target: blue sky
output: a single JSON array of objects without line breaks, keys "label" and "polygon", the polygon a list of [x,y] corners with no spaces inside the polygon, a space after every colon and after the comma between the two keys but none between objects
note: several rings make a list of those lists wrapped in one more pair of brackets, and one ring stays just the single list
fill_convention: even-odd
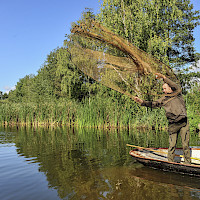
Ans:
[{"label": "blue sky", "polygon": [[[81,17],[81,13],[87,8],[92,8],[95,13],[97,13],[100,7],[99,0],[0,0],[0,46],[1,44],[0,53],[0,70],[1,75],[0,78],[0,91],[5,92],[14,87],[20,79],[30,74],[37,74],[37,72],[43,65],[48,54],[57,47],[61,47],[65,38],[65,34],[71,33],[70,32],[71,23],[77,20]],[[200,53],[200,27],[195,29],[194,35],[196,39],[195,44],[196,51]],[[199,0],[191,0],[196,10],[200,10],[200,5]]]}]

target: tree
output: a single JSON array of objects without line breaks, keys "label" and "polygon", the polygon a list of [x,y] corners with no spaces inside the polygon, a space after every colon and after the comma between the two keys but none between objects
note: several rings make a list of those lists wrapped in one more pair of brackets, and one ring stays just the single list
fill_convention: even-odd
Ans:
[{"label": "tree", "polygon": [[128,0],[103,0],[101,7],[101,11],[98,17],[99,20],[113,31],[118,34],[126,38],[136,46],[145,51],[148,52],[164,62],[178,68],[186,64],[194,62],[196,58],[193,44],[194,40],[193,33],[194,28],[199,24],[200,14],[199,16],[199,11],[193,11],[193,6],[190,2],[190,0],[136,0],[132,1]]},{"label": "tree", "polygon": [[71,54],[69,50],[67,44],[69,43],[65,43],[65,47],[59,48],[56,53],[57,62],[56,73],[56,79],[60,84],[60,97],[68,98],[71,99],[80,100],[86,95],[84,89],[83,90],[84,79],[85,77],[83,73],[79,70],[76,67],[72,62],[71,59]]},{"label": "tree", "polygon": [[8,98],[8,94],[6,93],[4,93],[3,96],[2,100],[3,99],[4,100]]},{"label": "tree", "polygon": [[3,99],[3,93],[4,92],[0,91],[0,99]]},{"label": "tree", "polygon": [[68,49],[67,43],[65,47],[58,48],[50,52],[43,66],[38,70],[38,74],[34,76],[35,75],[28,75],[21,79],[19,81],[16,86],[15,90],[10,92],[9,96],[9,100],[16,102],[46,102],[55,101],[62,98],[67,99],[74,99],[80,101],[86,96],[88,96],[89,92],[89,88],[87,82],[91,83],[91,79],[87,77],[79,70],[76,67],[71,61],[71,54]]},{"label": "tree", "polygon": [[32,81],[34,77],[34,75],[26,75],[25,77],[21,79],[17,82],[16,89],[12,91],[10,91],[8,96],[9,98],[9,100],[16,102],[30,102],[33,96],[32,93]]}]

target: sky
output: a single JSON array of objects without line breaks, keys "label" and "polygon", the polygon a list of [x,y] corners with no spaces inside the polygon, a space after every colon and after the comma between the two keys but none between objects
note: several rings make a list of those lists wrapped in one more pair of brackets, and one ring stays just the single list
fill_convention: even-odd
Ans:
[{"label": "sky", "polygon": [[[36,75],[38,70],[42,67],[49,53],[58,47],[62,47],[63,42],[66,38],[65,35],[70,33],[71,23],[81,18],[81,13],[87,8],[93,9],[94,13],[99,12],[100,6],[99,0],[0,0],[0,89],[3,93],[13,89],[19,80],[27,75],[33,74]],[[194,44],[196,51],[200,53],[200,26],[194,30],[195,43]],[[194,10],[200,10],[200,0],[190,0],[194,5]]]}]

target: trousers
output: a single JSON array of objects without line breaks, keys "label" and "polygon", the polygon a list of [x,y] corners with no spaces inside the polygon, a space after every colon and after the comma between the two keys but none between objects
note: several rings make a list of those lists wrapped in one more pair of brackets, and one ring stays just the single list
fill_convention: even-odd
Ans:
[{"label": "trousers", "polygon": [[181,120],[183,121],[174,123],[169,123],[169,129],[168,127],[169,136],[169,140],[168,157],[168,161],[173,162],[174,162],[175,153],[176,143],[177,145],[177,140],[179,135],[181,136],[182,142],[183,151],[184,161],[186,164],[190,164],[191,162],[190,154],[189,139],[190,135],[189,130],[189,124],[187,120]]}]

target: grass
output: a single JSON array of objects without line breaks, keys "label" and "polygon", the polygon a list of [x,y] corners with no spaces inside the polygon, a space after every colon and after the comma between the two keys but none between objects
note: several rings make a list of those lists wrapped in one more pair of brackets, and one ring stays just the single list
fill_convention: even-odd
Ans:
[{"label": "grass", "polygon": [[[150,109],[145,107],[141,107],[137,104],[127,98],[121,100],[121,102],[113,98],[98,97],[100,98],[91,98],[89,102],[88,98],[81,102],[69,101],[60,101],[48,103],[42,103],[38,104],[34,103],[22,103],[0,102],[0,123],[8,125],[25,125],[38,126],[43,125],[47,126],[52,125],[58,125],[71,126],[84,127],[111,128],[135,128],[135,127],[152,129],[159,130],[166,130],[167,126],[167,120],[165,116],[165,111],[162,109]],[[191,97],[187,97],[187,104],[188,116],[190,123],[190,128],[192,132],[195,132],[200,121],[199,106],[198,102],[194,101]]]}]

